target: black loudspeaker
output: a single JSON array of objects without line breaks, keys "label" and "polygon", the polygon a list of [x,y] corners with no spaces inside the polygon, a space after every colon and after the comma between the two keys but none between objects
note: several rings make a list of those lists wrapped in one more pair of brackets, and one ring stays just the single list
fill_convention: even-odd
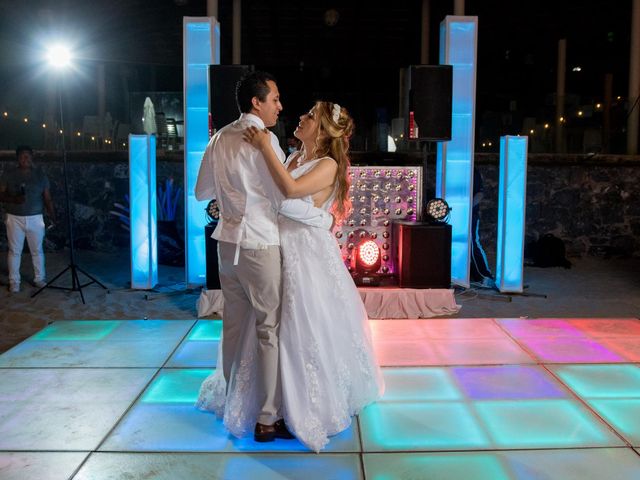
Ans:
[{"label": "black loudspeaker", "polygon": [[218,130],[228,124],[238,119],[240,113],[236,101],[235,91],[237,82],[247,73],[251,71],[253,67],[240,65],[209,65],[209,82],[208,86],[210,103],[209,108],[213,129]]},{"label": "black loudspeaker", "polygon": [[216,224],[209,224],[205,226],[205,245],[206,267],[206,287],[210,290],[221,290],[218,267],[219,269],[217,246],[217,240],[211,237],[216,226]]},{"label": "black loudspeaker", "polygon": [[451,141],[452,114],[452,65],[417,65],[408,67],[405,77],[405,111],[408,117],[405,121],[407,138],[415,140],[434,141]]},{"label": "black loudspeaker", "polygon": [[406,288],[450,288],[451,280],[451,253],[452,231],[451,226],[447,224],[434,224],[404,221],[394,221],[393,230],[396,265],[398,269],[399,286]]}]

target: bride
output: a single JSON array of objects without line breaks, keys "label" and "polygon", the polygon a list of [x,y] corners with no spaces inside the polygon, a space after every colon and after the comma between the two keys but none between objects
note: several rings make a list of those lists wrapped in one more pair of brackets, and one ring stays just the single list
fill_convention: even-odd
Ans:
[{"label": "bride", "polygon": [[[347,216],[350,208],[349,193],[349,137],[353,130],[353,121],[346,110],[335,103],[318,101],[310,111],[302,116],[294,134],[303,144],[301,151],[293,153],[283,166],[272,148],[268,132],[251,127],[245,132],[245,139],[262,152],[275,182],[287,198],[280,209],[279,225],[283,267],[282,303],[279,340],[282,393],[282,415],[288,428],[307,447],[317,452],[328,443],[330,437],[348,428],[354,415],[367,405],[381,397],[384,387],[382,376],[374,355],[366,311],[353,281],[343,262],[338,245],[330,230],[316,227],[305,221],[305,212],[314,206],[329,211],[339,220]],[[256,400],[253,392],[255,339],[246,334],[242,362],[225,396],[224,376],[215,373],[203,383],[198,402],[200,408],[214,411],[224,418],[225,425],[234,435],[245,436],[255,424]]]}]

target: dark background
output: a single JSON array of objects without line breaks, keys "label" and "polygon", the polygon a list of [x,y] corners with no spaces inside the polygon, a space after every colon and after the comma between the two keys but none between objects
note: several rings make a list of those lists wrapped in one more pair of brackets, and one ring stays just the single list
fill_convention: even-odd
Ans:
[{"label": "dark background", "polygon": [[[76,51],[75,71],[64,78],[67,112],[79,123],[84,115],[97,115],[97,65],[105,65],[107,81],[107,111],[121,122],[130,122],[132,92],[182,92],[182,16],[206,16],[206,0],[31,0],[19,2],[0,0],[0,107],[17,115],[25,115],[38,121],[46,115],[47,91],[56,83],[55,74],[43,67],[42,57],[45,46],[60,37],[68,40]],[[361,132],[398,115],[399,68],[420,63],[421,0],[307,2],[288,0],[242,0],[242,63],[270,70],[279,79],[288,129],[316,98],[329,98],[346,106],[355,114]],[[614,116],[614,128],[624,128],[627,104],[631,0],[602,1],[546,0],[531,2],[467,0],[465,14],[479,16],[477,91],[477,140],[521,132],[524,118],[533,116],[538,122],[553,121],[558,38],[567,38],[567,109],[569,118],[572,110],[603,101],[604,73],[613,73],[614,97],[622,96]],[[439,22],[453,11],[453,1],[431,1],[430,63],[438,64]],[[220,0],[218,5],[221,28],[222,64],[231,64],[232,0]],[[600,122],[596,114],[574,121],[576,125]],[[339,15],[334,25],[326,22],[327,11],[334,9]],[[581,72],[571,71],[574,66],[581,66]]]}]

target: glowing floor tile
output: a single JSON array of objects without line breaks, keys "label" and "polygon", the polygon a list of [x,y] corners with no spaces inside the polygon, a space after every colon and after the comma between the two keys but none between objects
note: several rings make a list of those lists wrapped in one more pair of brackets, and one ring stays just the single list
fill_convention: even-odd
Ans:
[{"label": "glowing floor tile", "polygon": [[572,365],[568,366],[551,366],[552,371],[568,386],[577,394],[584,398],[640,398],[640,367],[633,365]]},{"label": "glowing floor tile", "polygon": [[383,372],[385,383],[385,393],[382,401],[399,401],[454,400],[462,400],[462,396],[451,376],[446,369],[438,368],[384,368]]},{"label": "glowing floor tile", "polygon": [[374,348],[378,362],[381,366],[415,366],[436,365],[440,363],[433,347],[427,338],[414,340],[400,340],[394,341],[374,339]]},{"label": "glowing floor tile", "polygon": [[394,319],[392,320],[370,320],[369,324],[371,328],[372,334],[374,341],[387,341],[410,340],[414,340],[427,337],[423,324],[429,320]]},{"label": "glowing floor tile", "polygon": [[222,320],[199,320],[194,326],[190,333],[189,332],[188,340],[193,341],[219,341],[222,333]]},{"label": "glowing floor tile", "polygon": [[155,372],[151,369],[19,369],[15,370],[0,370],[0,450],[94,450],[103,438],[149,382]]},{"label": "glowing floor tile", "polygon": [[564,398],[568,395],[551,375],[541,368],[530,366],[500,366],[498,367],[460,367],[452,368],[452,372],[467,396],[475,400],[490,399],[523,399]]},{"label": "glowing floor tile", "polygon": [[624,358],[602,345],[598,340],[578,337],[526,337],[519,340],[524,345],[543,362],[558,363],[586,363],[625,362]]},{"label": "glowing floor tile", "polygon": [[[296,440],[280,440],[270,443],[255,443],[251,436],[240,439],[231,436],[214,414],[197,410],[194,404],[197,398],[201,383],[210,371],[203,369],[165,369],[156,378],[101,447],[101,451],[192,451],[203,452],[274,451],[309,452],[306,448]],[[360,451],[356,421],[350,429],[332,438],[329,445],[325,451],[354,452]]]},{"label": "glowing floor tile", "polygon": [[280,454],[253,454],[249,455],[237,454],[153,454],[97,453],[92,455],[73,480],[120,480],[126,478],[152,478],[156,480],[207,480],[211,479],[222,480],[256,479],[265,480],[280,480],[293,479],[318,480],[332,479],[337,480],[358,480],[363,478],[358,455],[336,454],[311,455],[297,454],[286,455]]},{"label": "glowing floor tile", "polygon": [[161,403],[165,404],[178,403],[194,404],[197,400],[200,387],[202,383],[213,371],[209,369],[188,369],[172,370],[164,369],[154,380],[139,400],[143,403]]},{"label": "glowing floor tile", "polygon": [[631,362],[640,362],[640,338],[636,336],[631,336],[628,338],[619,337],[609,338],[599,338],[598,340],[602,345]]},{"label": "glowing floor tile", "polygon": [[214,368],[217,363],[219,341],[193,341],[185,340],[178,348],[166,365],[168,367],[177,367],[184,368],[203,367]]},{"label": "glowing floor tile", "polygon": [[498,457],[490,453],[386,453],[382,454],[364,454],[364,467],[367,480],[429,480],[436,479],[459,480],[507,480],[511,478]]},{"label": "glowing floor tile", "polygon": [[83,325],[85,321],[64,321],[56,322],[31,338],[19,344],[0,356],[0,367],[158,367],[162,366],[176,346],[185,337],[195,320],[131,320],[129,321],[91,321],[87,326]]},{"label": "glowing floor tile", "polygon": [[85,321],[61,321],[53,323],[31,337],[33,340],[52,341],[68,340],[87,341],[95,341],[103,339],[110,335],[114,330],[122,324],[122,321],[114,320],[87,320]]},{"label": "glowing floor tile", "polygon": [[630,479],[639,478],[640,466],[640,458],[631,449],[611,448],[599,448],[597,449],[569,450],[570,449],[535,451],[515,451],[501,452],[497,455],[503,458],[506,465],[512,473],[512,478],[519,480],[530,480],[551,479],[574,480]]},{"label": "glowing floor tile", "polygon": [[557,337],[585,337],[585,335],[567,319],[498,319],[497,322],[501,325],[513,336],[518,338],[527,337],[540,337],[538,336],[548,337],[552,336]]},{"label": "glowing floor tile", "polygon": [[4,480],[47,479],[65,479],[69,478],[85,459],[89,452],[0,452],[0,477]]},{"label": "glowing floor tile", "polygon": [[436,339],[449,338],[459,338],[463,339],[476,338],[506,338],[507,334],[497,325],[493,319],[487,318],[472,318],[470,319],[430,319],[422,324],[422,328],[428,337]]},{"label": "glowing floor tile", "polygon": [[473,404],[495,445],[501,448],[564,448],[594,446],[618,446],[624,444],[608,428],[587,410],[576,402],[568,400],[519,400],[515,401],[478,401]]},{"label": "glowing floor tile", "polygon": [[384,451],[400,451],[489,448],[492,443],[478,425],[472,413],[463,402],[447,402],[380,402],[369,406],[360,415],[364,452]]},{"label": "glowing floor tile", "polygon": [[640,397],[633,399],[588,399],[587,403],[600,415],[617,431],[622,435],[635,447],[640,447]]},{"label": "glowing floor tile", "polygon": [[583,319],[571,319],[569,322],[590,336],[600,338],[622,337],[627,338],[631,336],[640,337],[640,320],[631,318],[615,318],[611,319],[603,318],[587,318]]},{"label": "glowing floor tile", "polygon": [[498,364],[511,364],[534,363],[534,359],[525,352],[510,338],[496,339],[448,339],[432,340],[432,346],[438,356],[439,364],[444,365],[475,365]]}]

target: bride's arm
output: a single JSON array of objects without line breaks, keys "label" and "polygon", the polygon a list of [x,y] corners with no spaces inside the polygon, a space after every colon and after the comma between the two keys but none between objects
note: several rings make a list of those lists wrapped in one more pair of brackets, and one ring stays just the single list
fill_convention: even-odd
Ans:
[{"label": "bride's arm", "polygon": [[271,137],[268,130],[261,130],[252,126],[247,129],[244,134],[244,139],[255,147],[260,150],[264,157],[270,172],[275,182],[286,198],[300,198],[308,195],[312,195],[324,189],[333,185],[337,170],[337,166],[336,162],[329,158],[320,160],[316,166],[308,173],[295,180],[282,164],[275,153],[271,144]]},{"label": "bride's arm", "polygon": [[280,214],[288,218],[310,226],[326,229],[331,229],[334,224],[334,219],[333,215],[326,211],[316,207],[312,204],[300,199],[286,199],[281,204],[279,211]]}]

